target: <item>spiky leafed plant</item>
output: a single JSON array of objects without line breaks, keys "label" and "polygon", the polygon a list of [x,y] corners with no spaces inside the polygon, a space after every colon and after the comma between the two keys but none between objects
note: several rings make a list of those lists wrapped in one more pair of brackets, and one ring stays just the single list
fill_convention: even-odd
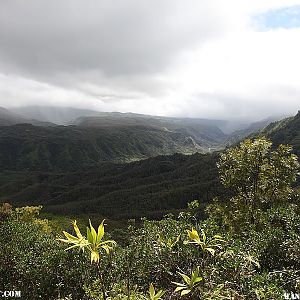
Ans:
[{"label": "spiky leafed plant", "polygon": [[191,231],[187,229],[188,236],[190,240],[185,242],[187,244],[194,244],[199,245],[202,251],[207,251],[212,255],[214,255],[216,250],[217,249],[222,247],[222,242],[224,242],[224,241],[220,235],[215,235],[211,238],[208,238],[205,233],[204,230],[201,230],[201,238],[199,235],[197,230],[193,229]]},{"label": "spiky leafed plant", "polygon": [[72,245],[66,249],[66,251],[74,248],[78,248],[83,251],[87,250],[90,252],[91,264],[96,263],[99,271],[99,275],[102,286],[103,298],[106,299],[106,294],[104,285],[104,281],[103,274],[99,267],[100,255],[100,251],[102,250],[109,254],[116,242],[112,240],[103,241],[104,233],[104,219],[100,224],[97,232],[92,225],[89,219],[89,225],[87,228],[87,238],[82,235],[79,229],[76,221],[72,222],[73,226],[76,236],[74,236],[65,231],[63,233],[67,239],[58,239],[58,240]]},{"label": "spiky leafed plant", "polygon": [[72,245],[65,250],[69,250],[74,248],[78,248],[84,251],[86,248],[90,252],[91,256],[91,263],[98,263],[100,258],[100,250],[104,250],[108,255],[110,251],[116,243],[116,242],[112,240],[102,241],[104,234],[104,219],[99,226],[97,233],[89,220],[89,227],[87,227],[87,239],[82,235],[77,225],[76,219],[73,223],[72,221],[73,226],[76,236],[74,236],[65,231],[63,233],[67,239],[58,239],[58,240]]},{"label": "spiky leafed plant", "polygon": [[145,298],[151,300],[158,300],[162,299],[162,297],[165,293],[165,291],[161,290],[160,290],[156,292],[154,287],[152,283],[151,282],[149,289],[149,298]]},{"label": "spiky leafed plant", "polygon": [[200,268],[199,267],[195,267],[197,268],[193,271],[192,272],[190,276],[186,275],[187,274],[179,273],[179,274],[182,278],[184,282],[185,283],[171,282],[176,285],[178,285],[177,286],[174,292],[180,292],[180,295],[183,296],[195,292],[203,278],[199,276],[200,270]]}]

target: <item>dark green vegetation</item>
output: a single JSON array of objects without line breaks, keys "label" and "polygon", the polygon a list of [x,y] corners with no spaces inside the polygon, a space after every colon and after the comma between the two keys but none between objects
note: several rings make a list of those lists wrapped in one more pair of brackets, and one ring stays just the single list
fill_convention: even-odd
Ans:
[{"label": "dark green vegetation", "polygon": [[229,146],[233,144],[237,143],[246,138],[252,135],[254,135],[261,131],[265,131],[263,130],[272,123],[273,124],[278,120],[282,118],[273,118],[269,117],[269,118],[256,122],[252,123],[247,127],[243,129],[237,130],[230,134],[226,142]]},{"label": "dark green vegetation", "polygon": [[[294,117],[287,118],[270,124],[266,127],[258,134],[251,136],[253,137],[258,136],[265,136],[271,139],[275,147],[281,144],[287,144],[293,146],[293,152],[300,158],[300,111],[298,111],[297,115]],[[297,184],[299,187],[300,183],[300,179],[298,176]]]},{"label": "dark green vegetation", "polygon": [[171,132],[149,127],[132,126],[128,127],[105,127],[101,128],[81,127],[72,126],[38,127],[27,124],[21,124],[12,126],[0,127],[0,165],[1,169],[12,170],[24,170],[24,169],[45,171],[64,170],[72,170],[84,167],[95,166],[102,162],[108,161],[119,162],[127,162],[146,158],[163,154],[166,155],[176,153],[190,153],[201,152],[203,149],[190,138],[181,133]]},{"label": "dark green vegetation", "polygon": [[265,135],[269,137],[273,142],[276,146],[282,143],[292,145],[295,152],[299,157],[300,153],[300,110],[298,113],[295,117],[284,119],[280,121],[272,123],[265,128],[261,133],[261,135]]},{"label": "dark green vegetation", "polygon": [[6,114],[11,118],[7,125],[11,125],[17,122],[22,123],[12,126],[0,126],[0,169],[5,170],[58,171],[76,170],[87,167],[96,166],[104,162],[130,162],[160,155],[170,155],[176,153],[190,154],[199,152],[203,153],[219,147],[225,141],[226,135],[217,127],[207,120],[195,119],[187,119],[165,118],[131,114],[109,113],[98,113],[99,117],[81,117],[76,120],[73,126],[33,126],[29,124],[33,120],[22,118],[16,120],[17,115],[5,110]]},{"label": "dark green vegetation", "polygon": [[[164,299],[192,299],[215,300],[222,299],[241,300],[284,299],[284,292],[289,298],[292,294],[300,292],[300,254],[299,250],[300,236],[300,197],[291,187],[296,178],[299,165],[296,157],[287,146],[272,148],[270,142],[264,139],[258,139],[253,142],[247,140],[237,147],[224,152],[218,163],[221,181],[230,194],[218,198],[206,208],[207,218],[203,219],[201,205],[195,200],[176,217],[169,215],[159,221],[144,220],[138,227],[130,220],[128,227],[104,233],[102,223],[96,231],[90,224],[85,235],[83,223],[78,228],[75,222],[68,228],[63,237],[61,233],[55,231],[51,221],[43,220],[38,217],[39,208],[30,207],[13,209],[7,204],[3,204],[0,209],[0,289],[21,290],[25,299],[62,299],[66,300],[109,299],[155,300]],[[62,250],[68,247],[58,237],[73,247],[67,251]],[[115,240],[117,245],[110,241]]]},{"label": "dark green vegetation", "polygon": [[192,118],[177,118],[142,115],[130,113],[99,113],[100,116],[88,117],[82,117],[75,120],[74,124],[83,127],[92,127],[96,128],[111,127],[125,127],[138,126],[154,128],[169,132],[180,133],[192,138],[196,143],[200,145],[206,150],[211,147],[220,147],[227,137],[220,129],[222,122],[217,120],[211,120]]},{"label": "dark green vegetation", "polygon": [[[30,204],[43,204],[48,212],[63,214],[90,214],[92,211],[98,215],[121,218],[147,215],[153,217],[160,217],[167,212],[174,211],[186,206],[188,200],[200,197],[206,202],[220,193],[220,186],[217,179],[215,165],[216,155],[201,155],[196,152],[205,152],[211,147],[218,147],[225,139],[226,135],[209,120],[154,117],[134,114],[106,113],[98,113],[97,117],[81,117],[71,126],[50,126],[39,127],[28,124],[20,124],[12,126],[0,126],[0,199],[21,205]],[[40,117],[47,112],[48,120],[70,118],[85,112],[79,111],[66,111],[48,110],[40,112],[31,108],[28,113],[28,117]],[[124,163],[148,158],[154,156],[158,157],[129,164]],[[174,153],[195,154],[190,156],[179,155],[167,156]],[[25,113],[24,109],[18,112]]]},{"label": "dark green vegetation", "polygon": [[129,218],[137,216],[159,217],[171,210],[177,210],[185,207],[188,201],[201,198],[205,202],[222,193],[222,189],[218,180],[216,162],[218,158],[217,154],[206,155],[198,154],[187,156],[177,154],[172,156],[161,156],[128,164],[113,164],[109,163],[103,164],[96,168],[87,168],[72,172],[33,172],[27,171],[19,172],[3,171],[0,180],[0,192],[2,201],[9,201],[18,205],[39,204],[44,205],[46,211],[58,214],[89,214],[93,213],[116,218]]},{"label": "dark green vegetation", "polygon": [[[0,181],[0,201],[9,201],[18,205],[43,204],[46,211],[58,214],[95,214],[112,218],[123,219],[145,215],[151,218],[157,218],[170,211],[176,212],[186,206],[187,202],[196,199],[201,199],[204,205],[215,197],[226,193],[220,184],[217,174],[216,163],[219,153],[186,155],[176,154],[168,156],[160,156],[127,164],[113,164],[109,160],[119,157],[128,160],[137,155],[158,155],[165,148],[167,155],[170,144],[173,151],[177,151],[171,141],[174,136],[182,137],[184,133],[163,132],[150,126],[150,119],[146,130],[130,123],[135,121],[123,115],[128,126],[124,128],[120,128],[117,122],[126,122],[111,118],[109,127],[102,125],[91,127],[62,126],[52,127],[37,127],[29,125],[20,125],[0,127],[0,160],[1,164]],[[300,154],[299,133],[299,123],[300,117],[298,113],[295,117],[271,124],[261,134],[269,136],[276,146],[282,141],[293,146],[295,153]],[[103,158],[108,161],[103,163]]]}]

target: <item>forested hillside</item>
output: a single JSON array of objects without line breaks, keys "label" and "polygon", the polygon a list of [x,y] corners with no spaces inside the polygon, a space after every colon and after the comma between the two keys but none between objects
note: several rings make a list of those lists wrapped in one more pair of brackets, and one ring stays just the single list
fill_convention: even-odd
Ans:
[{"label": "forested hillside", "polygon": [[[126,226],[111,231],[111,221],[106,227],[106,222],[100,218],[93,218],[94,222],[73,221],[71,225],[62,223],[62,218],[51,220],[39,217],[42,206],[13,207],[8,203],[0,203],[0,289],[11,291],[10,295],[31,299],[76,300],[164,300],[168,299],[213,300],[242,300],[297,299],[300,292],[299,280],[300,272],[300,255],[299,251],[300,235],[299,225],[300,219],[299,196],[292,186],[296,179],[299,167],[296,155],[292,154],[289,146],[272,147],[272,143],[264,138],[260,138],[253,141],[246,140],[239,146],[226,150],[218,160],[218,170],[222,186],[230,191],[228,195],[221,195],[212,203],[206,207],[204,218],[201,202],[193,201],[177,215],[170,214],[158,221],[150,221],[144,218],[137,222],[130,220]],[[151,174],[156,172],[156,165],[149,164],[147,168]],[[140,173],[139,162],[131,175]],[[93,208],[94,212],[101,208],[102,204],[98,202]],[[180,154],[177,158],[180,163],[184,161]],[[92,210],[88,216],[94,217]],[[203,165],[202,173],[207,166]]]},{"label": "forested hillside", "polygon": [[[159,141],[166,147],[166,151],[170,149],[172,133],[166,131],[170,143],[161,135],[161,131],[153,128],[149,131],[132,125],[125,129],[120,129],[116,124],[106,129],[103,125],[98,128],[80,126],[43,128],[27,125],[21,125],[1,127],[0,134],[1,147],[0,200],[15,203],[19,205],[34,204],[43,204],[46,211],[61,214],[85,214],[94,213],[115,218],[127,218],[146,215],[154,218],[159,217],[171,211],[182,209],[190,200],[199,199],[201,203],[206,204],[216,196],[225,194],[219,182],[216,165],[219,154],[196,154],[187,156],[180,154],[176,154],[169,156],[160,156],[127,164],[109,162],[110,159],[120,156],[124,158],[124,152],[129,155],[159,153],[162,147]],[[279,144],[283,135],[284,142],[293,145],[295,153],[299,153],[299,114],[294,117],[272,124],[259,134],[265,134],[273,140],[275,145]],[[146,141],[146,137],[152,137],[150,146]],[[107,159],[107,162],[100,161],[100,157]]]},{"label": "forested hillside", "polygon": [[158,128],[141,126],[133,126],[121,127],[113,126],[97,128],[70,126],[38,127],[27,124],[21,124],[12,126],[4,126],[0,127],[0,169],[19,170],[27,169],[32,170],[72,170],[83,167],[94,166],[102,162],[108,161],[119,162],[129,162],[163,154],[167,155],[175,153],[182,153],[191,154],[197,152],[203,152],[205,149],[195,142],[192,137],[180,132],[172,132]]},{"label": "forested hillside", "polygon": [[45,210],[57,214],[84,214],[93,212],[102,215],[117,218],[127,218],[146,215],[155,218],[163,215],[170,211],[183,208],[192,199],[199,199],[201,203],[205,203],[223,192],[218,179],[216,165],[218,154],[206,155],[198,154],[187,156],[176,154],[172,156],[161,156],[129,164],[117,164],[107,163],[91,168],[82,168],[73,172],[37,172],[23,171],[15,172],[2,170],[0,180],[0,201],[8,200],[19,205],[38,204],[44,205]]},{"label": "forested hillside", "polygon": [[299,156],[300,152],[300,110],[295,117],[287,118],[280,121],[272,123],[263,130],[260,134],[268,136],[274,143],[274,145],[278,145],[282,143],[291,145],[294,149],[295,153]]},{"label": "forested hillside", "polygon": [[135,126],[153,127],[154,128],[165,130],[172,132],[182,133],[193,138],[198,143],[207,149],[210,147],[220,147],[225,140],[226,136],[221,129],[224,122],[217,120],[212,120],[193,118],[177,118],[153,116],[128,113],[116,113],[99,113],[99,116],[81,117],[74,121],[75,125],[86,127],[96,127],[98,128],[114,126],[120,127]]}]

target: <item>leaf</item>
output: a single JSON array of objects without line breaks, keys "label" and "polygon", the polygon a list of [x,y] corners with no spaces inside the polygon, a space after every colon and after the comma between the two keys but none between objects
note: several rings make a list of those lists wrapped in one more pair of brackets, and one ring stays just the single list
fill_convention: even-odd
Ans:
[{"label": "leaf", "polygon": [[193,281],[193,283],[197,283],[203,280],[203,278],[202,277],[198,277],[194,279],[196,280]]},{"label": "leaf", "polygon": [[194,277],[198,277],[200,270],[199,266],[197,267],[196,268],[192,273],[193,278]]},{"label": "leaf", "polygon": [[214,238],[217,239],[223,239],[223,237],[219,235],[214,235]]},{"label": "leaf", "polygon": [[179,273],[180,275],[187,284],[190,284],[190,280],[189,276],[186,275],[182,273]]},{"label": "leaf", "polygon": [[90,220],[89,219],[89,223],[92,236],[93,242],[91,243],[95,244],[97,241],[97,235],[96,231],[92,225]]},{"label": "leaf", "polygon": [[59,238],[55,240],[60,241],[65,243],[69,243],[69,240],[65,239],[63,239]]},{"label": "leaf", "polygon": [[101,247],[105,250],[108,255],[110,253],[110,249],[111,251],[112,249],[113,248],[108,245],[102,245]]},{"label": "leaf", "polygon": [[182,283],[172,282],[174,284],[179,286],[180,287],[186,287],[186,285]]},{"label": "leaf", "polygon": [[200,240],[198,233],[195,229],[190,230],[192,231],[188,230],[187,230],[189,238],[192,240]]},{"label": "leaf", "polygon": [[66,243],[76,243],[78,240],[78,238],[69,233],[65,231],[63,231],[63,233],[67,239]]},{"label": "leaf", "polygon": [[96,250],[91,250],[91,263],[95,262],[96,263],[99,261],[100,257],[99,252],[95,251]]},{"label": "leaf", "polygon": [[215,249],[208,247],[204,249],[211,253],[211,255],[215,256],[214,255],[215,253]]},{"label": "leaf", "polygon": [[74,244],[76,245],[73,245],[65,249],[65,251],[67,251],[74,248],[79,247],[80,247],[79,244]]},{"label": "leaf", "polygon": [[98,244],[102,239],[104,235],[104,221],[106,220],[103,220],[99,226],[98,229],[97,240]]},{"label": "leaf", "polygon": [[188,294],[192,291],[188,289],[186,290],[182,290],[181,295],[182,296],[183,296]]},{"label": "leaf", "polygon": [[181,291],[182,290],[186,288],[187,287],[183,286],[181,287],[177,287],[175,290],[175,292]]},{"label": "leaf", "polygon": [[157,299],[160,299],[166,292],[162,290],[159,290],[156,295],[155,298],[155,299],[159,300]]},{"label": "leaf", "polygon": [[76,234],[79,239],[82,239],[83,237],[77,225],[77,221],[76,220],[72,222],[73,226],[74,229]]},{"label": "leaf", "polygon": [[78,239],[78,238],[72,235],[65,231],[63,231],[64,236],[65,235],[69,242],[73,241],[77,241]]},{"label": "leaf", "polygon": [[93,241],[93,238],[89,227],[87,227],[87,238],[90,244],[91,243],[92,245]]},{"label": "leaf", "polygon": [[149,293],[151,298],[153,298],[155,294],[155,290],[153,285],[151,282],[149,289]]}]

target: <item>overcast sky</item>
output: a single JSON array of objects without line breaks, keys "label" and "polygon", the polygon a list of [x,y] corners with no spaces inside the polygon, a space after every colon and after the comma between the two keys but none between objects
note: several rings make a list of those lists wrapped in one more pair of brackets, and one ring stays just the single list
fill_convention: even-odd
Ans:
[{"label": "overcast sky", "polygon": [[159,115],[213,118],[240,118],[256,120],[272,115],[295,114],[300,107],[300,0],[107,0],[0,0],[0,106],[48,105],[69,106],[107,111],[135,112]]}]

